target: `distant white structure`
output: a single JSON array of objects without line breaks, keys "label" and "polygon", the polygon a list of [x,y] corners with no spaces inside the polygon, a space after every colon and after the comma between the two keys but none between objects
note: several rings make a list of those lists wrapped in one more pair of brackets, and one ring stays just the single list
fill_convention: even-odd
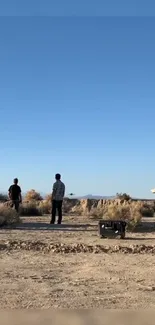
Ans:
[{"label": "distant white structure", "polygon": [[154,194],[155,194],[155,188],[150,191]]}]

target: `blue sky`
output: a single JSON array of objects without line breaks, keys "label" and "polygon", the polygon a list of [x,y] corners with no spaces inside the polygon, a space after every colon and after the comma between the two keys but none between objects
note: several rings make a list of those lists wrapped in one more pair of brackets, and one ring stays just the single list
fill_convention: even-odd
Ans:
[{"label": "blue sky", "polygon": [[56,171],[60,172],[66,185],[67,193],[72,192],[78,195],[91,194],[112,195],[118,192],[127,192],[133,196],[144,197],[152,197],[150,189],[155,186],[155,157],[154,148],[155,130],[154,126],[155,114],[155,44],[154,40],[155,26],[155,18],[151,17],[27,17],[11,17],[3,16],[0,20],[0,150],[0,160],[1,174],[0,191],[7,190],[14,177],[18,177],[24,192],[32,188],[44,192],[50,192]]},{"label": "blue sky", "polygon": [[80,16],[126,16],[155,16],[155,5],[154,0],[0,0],[0,16],[22,16],[32,16],[36,15],[43,16]]}]

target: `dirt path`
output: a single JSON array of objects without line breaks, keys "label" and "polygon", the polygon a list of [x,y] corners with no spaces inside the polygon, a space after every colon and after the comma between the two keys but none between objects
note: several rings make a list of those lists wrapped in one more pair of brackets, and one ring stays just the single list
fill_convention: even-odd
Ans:
[{"label": "dirt path", "polygon": [[[47,251],[38,251],[31,248],[28,250],[21,248],[17,246],[11,249],[0,250],[0,268],[1,288],[0,293],[1,309],[34,308],[40,308],[44,309],[51,308],[94,308],[99,307],[117,309],[123,308],[133,309],[154,307],[155,303],[155,278],[154,274],[155,266],[155,253],[150,251],[149,252],[144,251],[143,254],[115,252],[115,254],[102,252],[95,254],[93,252],[82,252],[78,254],[72,252],[66,253],[51,250]],[[97,225],[86,220],[79,220],[78,225],[76,220],[64,220],[65,224],[59,230],[48,225],[49,219],[28,218],[23,220],[24,224],[17,229],[11,230],[0,230],[0,245],[10,245],[13,241],[32,244],[38,241],[46,246],[53,245],[67,245],[80,244],[93,247],[97,245],[113,247],[127,247],[132,245],[138,247],[141,245],[148,247],[155,247],[155,232],[132,234],[126,234],[129,239],[123,240],[102,240],[98,237],[97,230]]]},{"label": "dirt path", "polygon": [[1,309],[14,308],[82,308],[94,308],[98,307],[109,308],[128,308],[130,309],[154,307],[155,303],[155,278],[154,276],[155,262],[154,256],[130,255],[121,255],[123,254],[113,255],[109,254],[89,255],[85,254],[77,255],[45,254],[35,253],[31,252],[14,252],[10,254],[0,254],[0,260],[1,266],[0,270],[1,284],[0,297],[1,305]]},{"label": "dirt path", "polygon": [[89,245],[120,245],[124,245],[128,246],[133,244],[136,245],[155,245],[155,228],[151,229],[155,224],[155,219],[147,219],[143,221],[147,226],[147,230],[141,232],[135,233],[126,233],[126,239],[122,241],[117,239],[100,239],[98,235],[98,223],[89,219],[84,218],[75,216],[76,217],[65,217],[62,226],[54,225],[54,226],[49,224],[49,217],[45,217],[37,218],[39,217],[22,218],[22,223],[14,229],[0,229],[0,243],[5,242],[9,240],[21,240],[40,241],[46,243],[52,242],[53,243],[62,243],[66,244],[81,243]]}]

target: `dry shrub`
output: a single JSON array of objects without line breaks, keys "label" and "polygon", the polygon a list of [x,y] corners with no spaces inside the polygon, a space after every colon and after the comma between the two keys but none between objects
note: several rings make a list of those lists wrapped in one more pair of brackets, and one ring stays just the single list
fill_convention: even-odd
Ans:
[{"label": "dry shrub", "polygon": [[13,209],[9,207],[2,205],[0,205],[0,226],[4,226],[20,223],[21,221],[17,212]]},{"label": "dry shrub", "polygon": [[25,203],[20,206],[20,208],[19,212],[21,216],[42,216],[42,212],[38,205],[36,205],[38,204],[34,202],[30,203],[32,202],[28,203]]},{"label": "dry shrub", "polygon": [[133,204],[119,205],[115,203],[110,205],[105,205],[104,207],[96,208],[92,209],[90,212],[90,216],[92,216],[92,218],[98,219],[102,219],[109,220],[107,219],[116,220],[123,220],[127,222],[129,228],[131,229],[135,227],[141,220],[142,216],[141,211],[141,204]]},{"label": "dry shrub", "polygon": [[51,201],[49,200],[43,200],[45,201],[41,201],[39,204],[39,209],[41,210],[42,214],[50,214],[51,212]]},{"label": "dry shrub", "polygon": [[154,215],[154,207],[151,206],[147,204],[143,204],[143,205],[140,210],[141,213],[143,217],[153,217]]},{"label": "dry shrub", "polygon": [[121,206],[115,205],[111,205],[113,206],[109,206],[106,213],[104,217],[104,219],[118,220],[122,220],[126,221],[129,227],[132,228],[133,228],[141,221],[142,215],[140,211],[140,208],[136,205]]},{"label": "dry shrub", "polygon": [[63,205],[63,213],[65,214],[69,214],[78,216],[82,216],[84,214],[86,215],[88,213],[84,213],[83,209],[81,205],[79,204],[74,206],[70,209],[69,207],[69,210],[66,206],[64,207]]},{"label": "dry shrub", "polygon": [[93,218],[94,219],[100,219],[104,217],[104,210],[101,208],[97,208],[99,207],[95,208],[92,208],[90,212],[89,211],[87,215]]},{"label": "dry shrub", "polygon": [[33,189],[29,191],[28,191],[25,196],[24,200],[27,201],[39,201],[43,200],[43,199],[39,192],[37,192]]},{"label": "dry shrub", "polygon": [[73,213],[73,214],[75,213],[79,215],[80,214],[82,214],[82,208],[80,204],[80,201],[76,199],[65,198],[63,201],[63,213],[67,214],[69,213]]},{"label": "dry shrub", "polygon": [[131,198],[129,194],[125,193],[117,193],[116,196],[117,198],[124,201],[128,201],[132,199]]},{"label": "dry shrub", "polygon": [[4,194],[0,194],[0,202],[2,203],[7,201],[8,200],[8,196]]},{"label": "dry shrub", "polygon": [[52,198],[52,194],[48,194],[45,198],[45,202],[46,201],[50,203],[51,203]]}]

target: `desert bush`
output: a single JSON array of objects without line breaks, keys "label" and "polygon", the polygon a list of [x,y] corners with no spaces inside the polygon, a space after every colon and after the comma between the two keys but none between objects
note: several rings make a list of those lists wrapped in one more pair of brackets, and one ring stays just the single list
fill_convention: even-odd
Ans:
[{"label": "desert bush", "polygon": [[89,216],[96,219],[98,218],[102,218],[103,216],[103,211],[100,209],[94,208],[88,213],[88,217]]},{"label": "desert bush", "polygon": [[129,227],[133,227],[133,228],[141,221],[142,215],[139,208],[135,205],[121,206],[115,205],[111,205],[113,206],[109,206],[106,213],[104,217],[106,219],[119,220],[123,220],[127,222]]},{"label": "desert bush", "polygon": [[130,194],[129,196],[127,193],[118,193],[117,192],[116,197],[121,200],[127,201],[131,200]]},{"label": "desert bush", "polygon": [[45,198],[46,203],[47,202],[50,202],[51,204],[52,194],[48,194]]},{"label": "desert bush", "polygon": [[22,216],[42,216],[42,212],[38,205],[37,204],[32,202],[33,203],[27,203],[27,204],[25,203],[20,206],[19,214]]},{"label": "desert bush", "polygon": [[140,209],[140,211],[143,217],[153,217],[154,215],[154,208],[147,204],[144,204]]},{"label": "desert bush", "polygon": [[[70,214],[68,215],[81,216],[85,214],[84,213],[82,207],[78,206],[74,206],[76,207],[71,208],[71,210],[67,210],[66,206],[64,209],[63,207],[63,214],[67,215]],[[86,213],[85,213],[86,216],[88,214]]]},{"label": "desert bush", "polygon": [[140,208],[141,208],[141,205],[137,204],[128,204],[125,206],[119,205],[115,203],[114,204],[103,206],[105,207],[95,208],[90,211],[90,216],[94,219],[103,219],[119,220],[123,220],[127,222],[128,223],[128,227],[133,228],[141,221],[142,216]]},{"label": "desert bush", "polygon": [[76,199],[65,198],[63,202],[63,213],[67,214],[71,212],[72,213],[74,214],[75,213],[79,215],[82,214],[82,208],[80,204],[80,201]]},{"label": "desert bush", "polygon": [[6,202],[8,200],[8,196],[4,194],[0,194],[0,202]]},{"label": "desert bush", "polygon": [[41,193],[36,192],[33,188],[32,190],[28,191],[25,196],[24,201],[39,201],[43,200],[43,199],[40,194]]},{"label": "desert bush", "polygon": [[17,212],[13,209],[9,207],[2,205],[0,205],[0,226],[5,226],[15,224],[21,222],[21,221]]},{"label": "desert bush", "polygon": [[51,212],[51,201],[49,200],[43,200],[45,201],[41,201],[39,204],[39,209],[41,210],[42,214],[50,214]]}]

